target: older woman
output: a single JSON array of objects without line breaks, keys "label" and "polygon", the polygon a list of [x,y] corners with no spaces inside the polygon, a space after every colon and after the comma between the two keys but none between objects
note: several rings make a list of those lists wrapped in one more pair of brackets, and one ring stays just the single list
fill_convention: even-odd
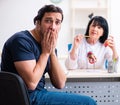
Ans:
[{"label": "older woman", "polygon": [[105,65],[105,61],[107,60],[109,61],[114,60],[118,60],[118,55],[115,47],[113,35],[108,37],[109,30],[107,21],[106,20],[106,19],[100,16],[94,16],[89,22],[86,31],[85,35],[81,35],[81,34],[75,36],[72,48],[70,51],[68,58],[66,60],[65,64],[68,69],[104,69]]}]

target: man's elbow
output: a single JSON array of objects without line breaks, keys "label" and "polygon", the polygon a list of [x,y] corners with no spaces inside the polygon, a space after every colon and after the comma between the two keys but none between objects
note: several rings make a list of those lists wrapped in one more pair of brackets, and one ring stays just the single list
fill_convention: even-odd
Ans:
[{"label": "man's elbow", "polygon": [[55,87],[55,88],[60,89],[64,88],[65,86],[66,80],[62,81],[58,81],[60,82],[56,84]]},{"label": "man's elbow", "polygon": [[38,85],[34,83],[31,83],[27,84],[28,89],[31,90],[35,90],[37,86]]}]

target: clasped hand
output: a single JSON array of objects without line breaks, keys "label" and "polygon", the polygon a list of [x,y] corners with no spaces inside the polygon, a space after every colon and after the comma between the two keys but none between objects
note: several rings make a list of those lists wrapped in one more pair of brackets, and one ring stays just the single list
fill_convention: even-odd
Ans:
[{"label": "clasped hand", "polygon": [[51,28],[50,28],[46,31],[45,32],[43,36],[42,35],[41,43],[42,49],[42,53],[51,54],[51,53],[55,53],[55,49],[57,41],[58,35],[58,34],[57,30],[55,30]]}]

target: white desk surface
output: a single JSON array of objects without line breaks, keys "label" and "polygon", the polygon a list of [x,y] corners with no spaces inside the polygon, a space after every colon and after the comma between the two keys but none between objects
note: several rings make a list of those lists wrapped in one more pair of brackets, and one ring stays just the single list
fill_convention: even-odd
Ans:
[{"label": "white desk surface", "polygon": [[66,74],[68,78],[90,78],[103,77],[120,77],[120,73],[115,73],[117,72],[112,73],[108,73],[107,70],[103,70],[97,69],[98,70],[94,69],[89,69],[85,70],[87,69],[82,70],[78,69],[79,70],[68,70],[68,72]]},{"label": "white desk surface", "polygon": [[[67,78],[97,78],[102,77],[106,78],[111,77],[120,77],[120,72],[116,73],[117,72],[112,73],[108,73],[107,70],[102,70],[96,69],[98,70],[94,69],[96,70],[92,69],[89,69],[85,70],[87,69],[80,70],[82,69],[79,69],[75,70],[67,70],[66,72]],[[49,78],[47,74],[46,77],[47,78]]]},{"label": "white desk surface", "polygon": [[[107,70],[95,69],[82,69],[70,70],[66,70],[66,68],[64,62],[66,57],[60,57],[59,60],[63,67],[64,67],[66,75],[67,75],[67,78],[92,78],[103,77],[107,77],[105,78],[110,77],[120,77],[120,70],[116,73],[117,72],[112,73],[108,73]],[[47,77],[48,79],[48,76]]]}]

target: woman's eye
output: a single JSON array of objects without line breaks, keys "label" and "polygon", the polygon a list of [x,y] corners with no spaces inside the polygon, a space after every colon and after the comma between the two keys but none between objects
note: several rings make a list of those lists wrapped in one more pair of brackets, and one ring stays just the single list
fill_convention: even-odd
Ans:
[{"label": "woman's eye", "polygon": [[101,29],[101,26],[98,26],[99,29]]}]

